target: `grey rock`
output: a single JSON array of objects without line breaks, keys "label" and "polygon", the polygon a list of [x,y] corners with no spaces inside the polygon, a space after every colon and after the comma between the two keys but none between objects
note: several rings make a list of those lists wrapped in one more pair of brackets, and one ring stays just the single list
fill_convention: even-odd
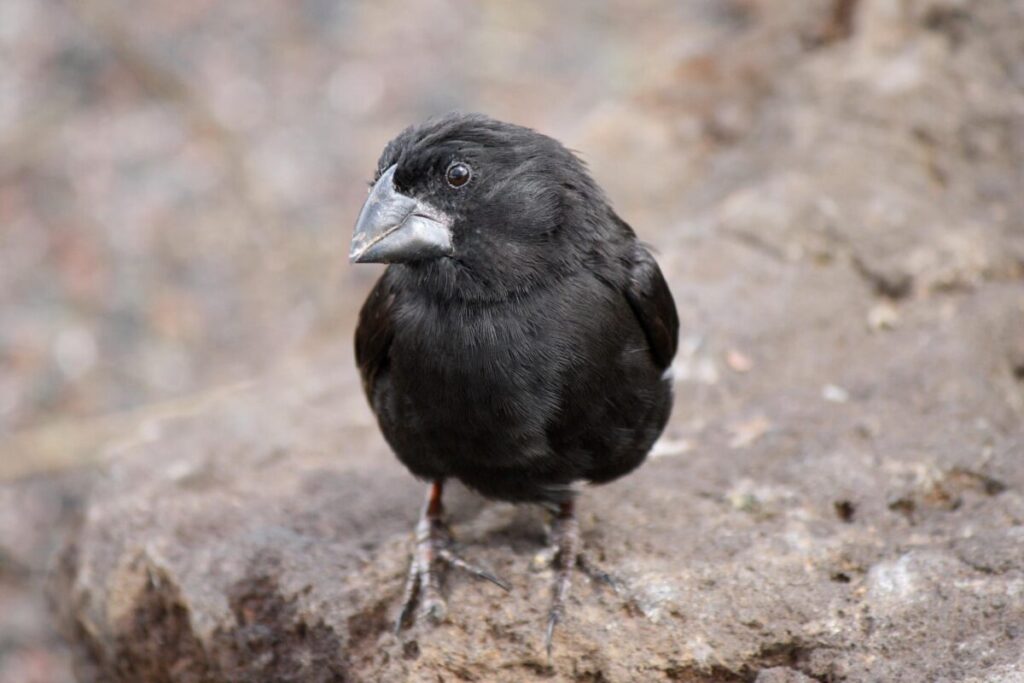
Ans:
[{"label": "grey rock", "polygon": [[767,669],[762,669],[758,674],[754,683],[813,683],[814,679],[796,670],[785,667],[774,667]]}]

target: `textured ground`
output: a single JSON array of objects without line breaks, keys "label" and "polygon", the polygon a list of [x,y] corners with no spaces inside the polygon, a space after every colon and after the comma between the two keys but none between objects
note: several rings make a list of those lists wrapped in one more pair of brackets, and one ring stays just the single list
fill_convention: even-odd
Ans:
[{"label": "textured ground", "polygon": [[[463,491],[452,497],[455,531],[470,555],[513,583],[511,596],[453,573],[445,585],[451,606],[445,624],[390,633],[421,490],[390,456],[359,393],[345,329],[335,343],[256,379],[79,434],[101,441],[118,434],[96,473],[35,480],[39,490],[62,491],[79,517],[50,582],[53,603],[74,650],[78,676],[84,681],[517,681],[538,679],[592,681],[1017,681],[1023,678],[1024,564],[1024,118],[1024,11],[1002,0],[860,0],[787,8],[791,3],[737,2],[702,45],[674,55],[634,90],[559,133],[586,156],[621,210],[656,247],[677,299],[683,327],[674,418],[647,465],[626,480],[585,492],[581,522],[586,547],[625,585],[619,593],[579,578],[551,663],[543,657],[542,632],[551,574],[531,567],[544,535],[540,511],[484,502]],[[1,547],[13,557],[36,558],[48,544],[20,531]],[[11,511],[27,509],[25,480],[0,499]],[[40,439],[24,439],[19,447],[43,449]]]}]

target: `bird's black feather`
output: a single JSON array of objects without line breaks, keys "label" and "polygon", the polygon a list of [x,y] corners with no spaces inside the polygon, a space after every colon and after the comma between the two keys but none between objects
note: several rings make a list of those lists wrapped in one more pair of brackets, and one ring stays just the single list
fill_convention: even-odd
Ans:
[{"label": "bird's black feather", "polygon": [[[383,151],[377,173],[395,165],[395,189],[427,202],[452,217],[454,250],[450,256],[389,265],[362,309],[356,337],[356,355],[368,397],[383,433],[400,460],[417,476],[435,480],[455,477],[489,497],[515,501],[563,501],[570,498],[574,481],[605,482],[639,466],[666,423],[672,402],[671,381],[664,376],[677,346],[678,322],[672,296],[653,257],[613,210],[580,161],[557,141],[530,130],[477,115],[450,115],[404,131]],[[444,184],[444,170],[456,160],[472,167],[472,181],[457,190]]]},{"label": "bird's black feather", "polygon": [[381,278],[370,293],[360,312],[355,341],[355,356],[362,380],[364,391],[369,401],[373,405],[373,390],[381,373],[387,370],[389,352],[394,329],[391,318],[391,310],[394,300],[394,294],[390,290],[386,279]]},{"label": "bird's black feather", "polygon": [[648,250],[637,244],[630,272],[630,281],[625,293],[627,298],[645,333],[655,360],[660,368],[668,369],[677,350],[679,322],[671,293],[658,265]]}]

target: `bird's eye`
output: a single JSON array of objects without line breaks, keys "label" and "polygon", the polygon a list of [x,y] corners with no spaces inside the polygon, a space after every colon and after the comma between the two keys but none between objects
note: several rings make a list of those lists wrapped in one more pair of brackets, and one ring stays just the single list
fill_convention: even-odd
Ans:
[{"label": "bird's eye", "polygon": [[446,172],[446,180],[449,185],[456,188],[463,186],[471,179],[471,170],[469,166],[461,162],[454,162],[448,168]]}]

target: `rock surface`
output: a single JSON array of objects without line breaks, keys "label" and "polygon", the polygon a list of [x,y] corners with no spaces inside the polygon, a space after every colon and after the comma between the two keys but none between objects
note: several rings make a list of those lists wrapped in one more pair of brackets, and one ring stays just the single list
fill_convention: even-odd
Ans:
[{"label": "rock surface", "polygon": [[[619,138],[636,154],[673,152],[677,171],[651,190],[651,214],[633,222],[657,246],[684,324],[673,421],[644,468],[622,481],[584,493],[581,524],[586,547],[624,586],[617,592],[579,578],[550,663],[541,649],[550,575],[530,568],[544,536],[540,511],[487,502],[457,490],[450,503],[455,532],[469,556],[490,566],[514,585],[510,596],[453,572],[447,579],[449,613],[443,624],[391,633],[421,489],[389,454],[362,399],[347,346],[208,399],[189,413],[148,423],[114,451],[61,563],[54,588],[62,623],[77,652],[81,681],[648,681],[1015,681],[1024,675],[1024,132],[1024,11],[1003,0],[863,0],[837,3],[831,23],[808,28],[776,3],[753,3],[763,15],[730,52],[719,45],[685,62],[632,101],[589,119],[572,147],[596,150],[599,181]],[[772,61],[754,63],[757,41],[791,45]],[[647,178],[606,178],[611,196]]]}]

